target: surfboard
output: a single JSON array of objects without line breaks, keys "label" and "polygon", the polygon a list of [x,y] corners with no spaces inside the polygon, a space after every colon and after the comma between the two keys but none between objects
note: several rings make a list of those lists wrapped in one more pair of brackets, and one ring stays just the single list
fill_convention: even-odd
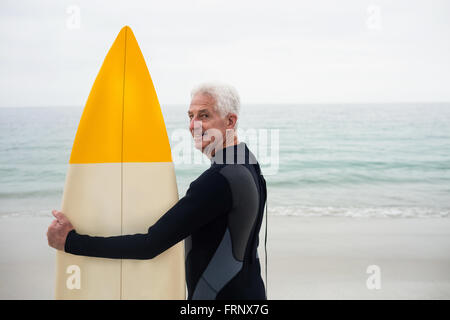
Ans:
[{"label": "surfboard", "polygon": [[[67,172],[62,201],[62,212],[66,214],[78,233],[94,236],[108,236],[143,233],[179,200],[169,141],[162,113],[153,83],[139,46],[131,29],[126,25],[121,30],[106,56],[91,90],[81,117],[73,145]],[[56,299],[185,299],[184,243],[180,242],[152,259],[146,260],[93,258],[73,255],[60,251],[56,254]]]}]

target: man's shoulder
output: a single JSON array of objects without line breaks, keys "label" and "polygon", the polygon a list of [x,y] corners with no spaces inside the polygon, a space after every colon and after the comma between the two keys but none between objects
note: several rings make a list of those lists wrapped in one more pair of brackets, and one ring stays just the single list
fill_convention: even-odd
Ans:
[{"label": "man's shoulder", "polygon": [[[206,170],[196,179],[191,183],[191,187],[199,184],[224,183],[225,181],[231,185],[238,183],[243,184],[253,184],[255,183],[254,179],[260,174],[259,164],[255,156],[247,147],[244,143],[242,143],[236,146],[236,153],[230,157],[223,157],[221,156],[213,161],[210,167]],[[242,154],[239,150],[243,150]]]},{"label": "man's shoulder", "polygon": [[214,167],[206,170],[196,179],[190,183],[188,190],[186,191],[186,195],[191,197],[198,196],[204,199],[208,199],[212,200],[221,198],[222,199],[230,199],[232,191],[229,181],[219,172],[219,168]]},{"label": "man's shoulder", "polygon": [[206,170],[199,176],[193,181],[191,182],[190,187],[192,187],[198,185],[207,185],[212,184],[223,183],[225,182],[222,175],[220,173],[220,169],[224,166],[220,165],[220,166],[215,165],[217,166],[212,166]]},{"label": "man's shoulder", "polygon": [[224,178],[228,183],[244,183],[252,181],[252,171],[257,171],[254,169],[252,169],[253,165],[243,164],[215,164],[203,172],[198,178],[194,180],[191,184],[200,184],[219,183],[224,182]]},{"label": "man's shoulder", "polygon": [[254,181],[251,169],[248,165],[238,164],[233,165],[225,165],[218,170],[218,173],[223,176],[233,190],[237,185],[246,186],[254,185]]}]

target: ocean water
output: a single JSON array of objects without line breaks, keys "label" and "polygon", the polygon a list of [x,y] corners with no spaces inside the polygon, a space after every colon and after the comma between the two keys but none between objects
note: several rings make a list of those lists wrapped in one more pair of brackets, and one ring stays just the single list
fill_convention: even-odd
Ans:
[{"label": "ocean water", "polygon": [[[413,217],[450,218],[450,104],[423,104],[345,104],[323,105],[243,105],[240,118],[241,140],[246,141],[261,163],[268,185],[268,210],[271,215],[372,217],[408,218]],[[51,209],[60,209],[67,167],[73,142],[83,107],[31,107],[27,108],[0,108],[0,218],[22,215],[50,215]],[[174,158],[180,197],[184,195],[190,183],[209,166],[207,159],[194,149],[188,130],[187,105],[162,106]]]}]

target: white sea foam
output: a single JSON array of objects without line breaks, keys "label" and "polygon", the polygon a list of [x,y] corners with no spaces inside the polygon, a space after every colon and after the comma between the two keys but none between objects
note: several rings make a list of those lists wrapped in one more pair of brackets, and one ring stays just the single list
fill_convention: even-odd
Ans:
[{"label": "white sea foam", "polygon": [[371,208],[353,207],[314,207],[282,206],[270,207],[269,205],[268,209],[269,215],[286,216],[317,217],[342,217],[365,218],[446,218],[450,218],[450,208],[435,208],[413,207],[375,207]]},{"label": "white sea foam", "polygon": [[[361,218],[450,218],[450,208],[435,208],[413,207],[380,207],[376,208],[350,207],[320,207],[280,206],[268,206],[268,212],[270,216],[287,216],[310,217],[338,217]],[[47,210],[31,211],[18,211],[0,214],[0,219],[5,218],[9,218],[38,217],[42,218],[46,217],[51,218],[51,209]]]}]

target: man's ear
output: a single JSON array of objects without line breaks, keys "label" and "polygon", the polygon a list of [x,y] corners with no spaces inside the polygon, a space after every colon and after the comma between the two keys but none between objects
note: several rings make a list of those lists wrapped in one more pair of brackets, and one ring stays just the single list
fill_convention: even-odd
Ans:
[{"label": "man's ear", "polygon": [[232,113],[228,115],[227,123],[227,127],[230,128],[234,128],[237,121],[237,115],[233,113]]}]

